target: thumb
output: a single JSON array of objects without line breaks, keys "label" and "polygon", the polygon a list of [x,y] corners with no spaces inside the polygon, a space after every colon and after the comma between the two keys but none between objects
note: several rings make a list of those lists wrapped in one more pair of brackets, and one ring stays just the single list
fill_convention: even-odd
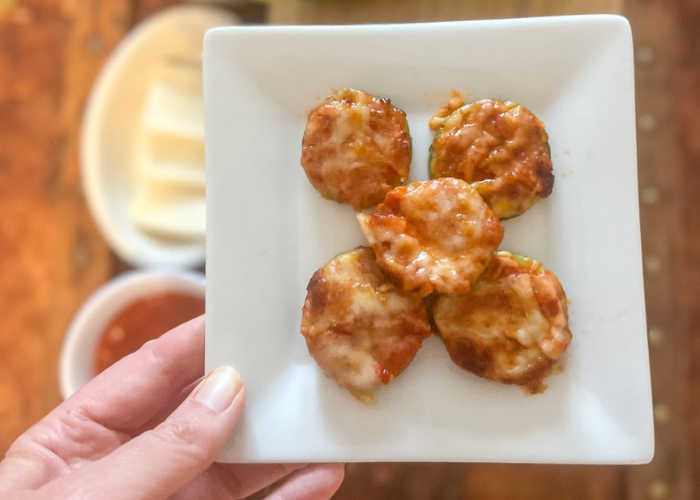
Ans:
[{"label": "thumb", "polygon": [[159,426],[138,436],[102,459],[86,467],[77,474],[68,475],[64,479],[78,481],[87,498],[134,499],[165,499],[185,486],[209,467],[215,459],[241,416],[245,401],[245,391],[238,372],[230,366],[224,366],[213,371],[201,382],[184,402]]}]

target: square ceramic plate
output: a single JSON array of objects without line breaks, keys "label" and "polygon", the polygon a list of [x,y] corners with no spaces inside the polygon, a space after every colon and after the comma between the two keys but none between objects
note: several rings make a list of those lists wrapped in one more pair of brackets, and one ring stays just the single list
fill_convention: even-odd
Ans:
[{"label": "square ceramic plate", "polygon": [[[632,42],[628,21],[614,16],[573,17],[406,25],[327,27],[258,27],[214,29],[206,35],[204,57],[208,216],[206,370],[228,363],[240,370],[249,394],[245,417],[220,458],[226,461],[476,461],[602,463],[649,462],[653,453],[653,431],[643,289],[637,192]],[[366,407],[324,375],[309,355],[299,329],[306,285],[313,272],[339,253],[364,243],[352,208],[322,199],[309,183],[299,163],[306,114],[335,88],[354,87],[388,98],[407,113],[413,140],[412,180],[426,180],[431,115],[446,102],[451,88],[460,90],[471,100],[489,97],[520,102],[544,120],[550,135],[556,181],[553,194],[522,216],[504,223],[506,235],[502,247],[540,260],[559,277],[571,301],[569,318],[574,340],[564,360],[565,372],[549,377],[546,393],[528,397],[518,388],[485,381],[455,367],[438,338],[429,338],[406,371],[390,385],[377,390],[378,404]]]}]

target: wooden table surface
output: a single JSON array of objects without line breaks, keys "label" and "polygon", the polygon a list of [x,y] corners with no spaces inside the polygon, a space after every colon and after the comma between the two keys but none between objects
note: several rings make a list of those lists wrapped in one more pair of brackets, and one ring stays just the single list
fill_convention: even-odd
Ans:
[{"label": "wooden table surface", "polygon": [[[637,86],[639,173],[646,292],[655,406],[656,458],[645,466],[539,466],[476,464],[351,464],[337,500],[579,499],[682,500],[700,497],[700,272],[700,161],[700,0],[327,0],[323,1],[291,0],[276,2],[269,9],[269,22],[284,24],[320,24],[427,21],[589,13],[622,13],[630,19],[634,33]],[[174,1],[163,0],[0,0],[0,285],[0,411],[0,457],[17,436],[60,402],[57,381],[57,362],[63,334],[74,313],[89,294],[126,265],[115,259],[99,234],[87,210],[80,187],[78,151],[81,116],[89,89],[106,57],[136,22]],[[253,20],[260,10],[243,7]]]}]

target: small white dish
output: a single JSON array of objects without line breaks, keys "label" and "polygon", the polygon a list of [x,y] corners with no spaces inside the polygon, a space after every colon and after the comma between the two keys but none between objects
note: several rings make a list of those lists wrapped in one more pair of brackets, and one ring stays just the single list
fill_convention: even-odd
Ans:
[{"label": "small white dish", "polygon": [[[206,34],[204,54],[205,113],[208,202],[206,368],[231,364],[241,371],[249,396],[244,419],[220,458],[232,462],[414,461],[463,461],[585,463],[639,463],[651,460],[654,442],[638,209],[632,42],[628,21],[614,15],[403,25],[324,27],[264,27],[216,29]],[[539,116],[548,128],[556,178],[553,194],[520,217],[505,222],[504,248],[539,260],[558,275],[569,297],[572,344],[564,359],[564,372],[550,377],[546,393],[528,397],[518,388],[483,380],[454,366],[438,337],[428,338],[408,369],[387,387],[377,390],[377,405],[365,407],[323,374],[309,355],[299,329],[306,285],[313,272],[339,253],[365,243],[351,208],[321,198],[309,183],[299,163],[306,114],[333,90],[344,87],[358,88],[390,99],[407,114],[413,141],[412,180],[427,180],[428,151],[433,135],[427,126],[430,116],[446,102],[451,88],[464,92],[468,100],[495,98],[520,102]]]},{"label": "small white dish", "polygon": [[63,343],[59,365],[60,388],[63,398],[67,398],[86,384],[95,376],[94,369],[95,353],[102,331],[107,325],[122,309],[140,298],[163,292],[180,292],[205,297],[205,276],[199,272],[162,269],[155,269],[148,271],[131,271],[118,276],[105,284],[89,298],[75,316],[68,329]]},{"label": "small white dish", "polygon": [[100,74],[91,94],[85,114],[81,144],[81,169],[84,189],[88,205],[102,234],[115,252],[123,259],[135,266],[163,266],[196,267],[204,262],[205,242],[170,239],[154,236],[139,229],[132,220],[131,211],[136,194],[136,175],[138,131],[152,68],[168,60],[200,64],[203,36],[208,29],[219,26],[240,24],[233,14],[219,8],[200,6],[178,6],[166,10],[146,20],[133,30],[114,52]]}]

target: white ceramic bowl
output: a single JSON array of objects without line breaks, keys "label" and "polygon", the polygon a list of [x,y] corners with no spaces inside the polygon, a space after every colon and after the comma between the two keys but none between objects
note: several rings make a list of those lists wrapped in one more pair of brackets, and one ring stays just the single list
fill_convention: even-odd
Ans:
[{"label": "white ceramic bowl", "polygon": [[65,336],[60,359],[60,386],[62,395],[65,399],[81,388],[96,375],[93,368],[95,351],[101,333],[110,320],[127,305],[142,297],[161,292],[182,292],[205,297],[205,278],[203,274],[191,271],[158,269],[147,271],[131,271],[114,278],[99,289],[86,301],[74,318]]},{"label": "white ceramic bowl", "polygon": [[130,33],[114,52],[101,72],[91,93],[85,113],[81,143],[81,170],[83,185],[88,205],[100,231],[111,247],[121,258],[138,267],[153,266],[196,267],[204,263],[205,251],[204,242],[178,241],[155,237],[141,230],[133,223],[130,212],[136,193],[137,182],[136,161],[136,146],[142,110],[150,80],[149,69],[165,60],[199,61],[201,57],[202,40],[206,31],[216,26],[240,24],[238,18],[225,10],[209,6],[184,5],[167,9],[143,22]]}]

